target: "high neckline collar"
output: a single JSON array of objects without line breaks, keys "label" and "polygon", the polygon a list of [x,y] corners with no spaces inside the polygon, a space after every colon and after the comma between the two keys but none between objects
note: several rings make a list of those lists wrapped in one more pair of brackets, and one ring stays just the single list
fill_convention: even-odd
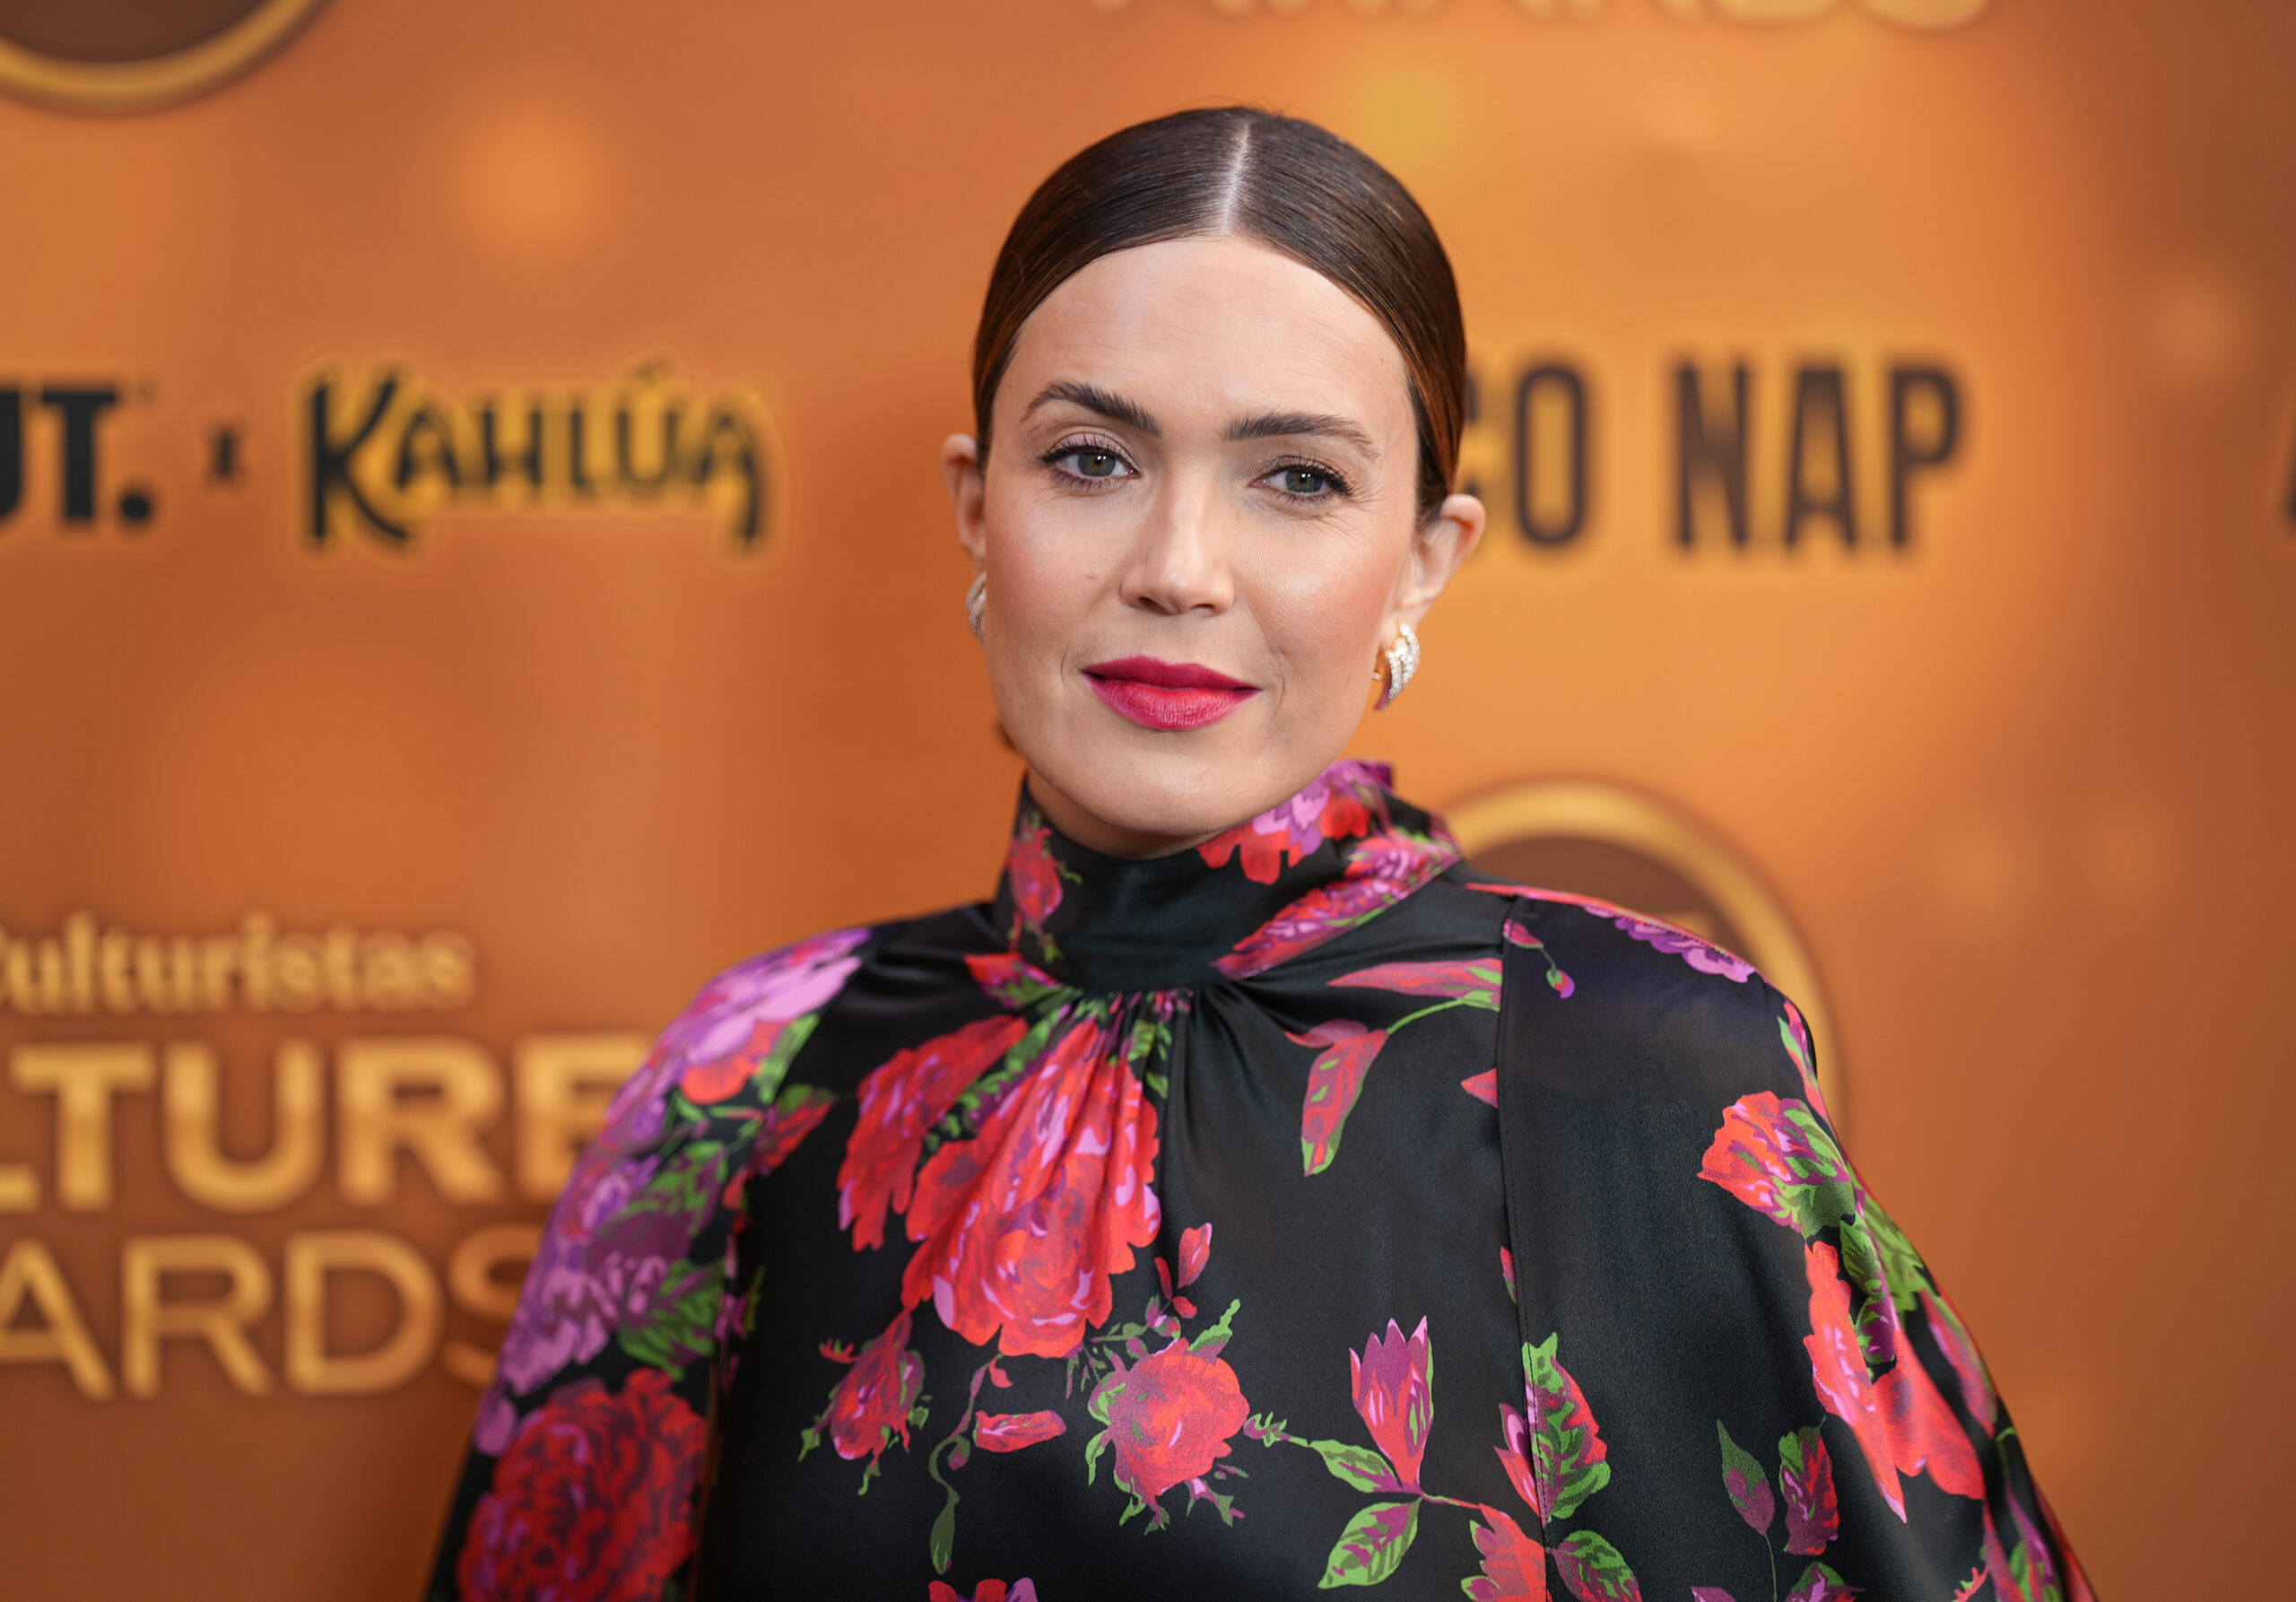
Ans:
[{"label": "high neckline collar", "polygon": [[1023,789],[993,915],[1013,952],[1064,984],[1091,990],[1172,990],[1251,976],[1317,945],[1405,898],[1458,858],[1458,849],[1439,820],[1396,797],[1387,764],[1344,759],[1289,800],[1188,850],[1145,860],[1114,858],[1072,841],[1048,823]]}]

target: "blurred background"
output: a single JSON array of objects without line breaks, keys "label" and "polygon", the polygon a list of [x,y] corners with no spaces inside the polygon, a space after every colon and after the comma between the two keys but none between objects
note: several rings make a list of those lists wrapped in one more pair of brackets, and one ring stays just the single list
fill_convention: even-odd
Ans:
[{"label": "blurred background", "polygon": [[2269,1264],[2292,1214],[2289,910],[2296,898],[2296,8],[2268,0],[0,0],[0,1589],[29,1598],[413,1598],[533,1231],[610,1086],[707,973],[796,936],[987,894],[1019,779],[976,666],[935,448],[967,425],[967,346],[993,252],[1021,200],[1060,159],[1119,125],[1187,105],[1248,100],[1323,121],[1394,169],[1434,216],[1460,273],[1477,382],[1465,475],[1493,507],[1492,535],[1428,626],[1422,678],[1358,739],[1499,866],[1705,924],[1810,1003],[1854,1153],[1979,1332],[2041,1480],[2107,1598],[2272,1593],[2291,1473],[2288,1283]]}]

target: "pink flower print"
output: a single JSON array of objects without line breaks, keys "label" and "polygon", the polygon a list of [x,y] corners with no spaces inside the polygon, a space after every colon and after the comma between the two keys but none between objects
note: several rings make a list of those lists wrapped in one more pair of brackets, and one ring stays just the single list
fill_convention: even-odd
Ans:
[{"label": "pink flower print", "polygon": [[1403,1489],[1417,1491],[1421,1462],[1432,1420],[1431,1354],[1427,1319],[1423,1317],[1407,1341],[1393,1319],[1385,1337],[1371,1336],[1361,1355],[1350,1353],[1353,1403]]},{"label": "pink flower print", "polygon": [[1466,1093],[1495,1108],[1498,1106],[1498,1088],[1497,1069],[1491,1069],[1461,1081],[1461,1086]]}]

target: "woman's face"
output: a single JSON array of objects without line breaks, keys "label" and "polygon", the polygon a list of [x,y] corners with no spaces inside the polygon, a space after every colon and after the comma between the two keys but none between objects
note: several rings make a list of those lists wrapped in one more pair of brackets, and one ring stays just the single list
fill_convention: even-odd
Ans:
[{"label": "woman's face", "polygon": [[992,405],[992,448],[985,463],[970,435],[949,440],[944,456],[962,543],[988,582],[983,642],[991,689],[1004,726],[1031,768],[1031,794],[1063,833],[1110,854],[1144,856],[1184,849],[1291,797],[1341,754],[1369,701],[1374,669],[1401,622],[1416,623],[1482,532],[1481,504],[1455,495],[1423,529],[1415,512],[1416,437],[1405,369],[1397,346],[1370,312],[1316,271],[1254,243],[1217,238],[1158,243],[1100,257],[1057,288],[1023,325]]}]

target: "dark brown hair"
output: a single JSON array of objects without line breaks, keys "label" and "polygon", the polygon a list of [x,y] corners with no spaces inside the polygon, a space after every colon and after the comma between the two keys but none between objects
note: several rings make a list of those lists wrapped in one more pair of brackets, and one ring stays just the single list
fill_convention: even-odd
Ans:
[{"label": "dark brown hair", "polygon": [[1122,129],[1073,156],[1040,185],[1017,216],[996,261],[975,340],[973,367],[977,433],[986,457],[994,396],[1025,319],[1062,283],[1096,258],[1126,248],[1185,238],[1234,237],[1262,244],[1323,274],[1370,310],[1396,341],[1406,369],[1417,428],[1417,510],[1422,524],[1435,516],[1456,473],[1465,409],[1465,344],[1456,283],[1447,255],[1431,222],[1402,184],[1370,158],[1319,126],[1254,108],[1232,107],[1184,111]]}]

